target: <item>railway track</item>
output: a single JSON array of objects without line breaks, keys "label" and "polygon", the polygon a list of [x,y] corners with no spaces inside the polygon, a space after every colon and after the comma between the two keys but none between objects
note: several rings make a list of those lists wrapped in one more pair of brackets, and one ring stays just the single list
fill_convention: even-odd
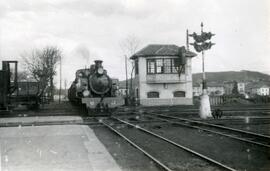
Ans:
[{"label": "railway track", "polygon": [[[195,106],[190,108],[184,107],[180,107],[176,106],[174,107],[154,107],[156,108],[150,107],[145,107],[139,108],[141,107],[135,108],[128,108],[130,109],[121,108],[120,107],[119,112],[128,110],[129,111],[147,110],[149,110],[147,111],[156,110],[162,112],[183,112],[195,112],[199,111],[199,107],[195,107]],[[224,111],[270,111],[270,107],[266,105],[262,106],[251,106],[253,105],[247,106],[249,105],[245,106],[228,107],[224,106],[213,106],[212,108],[213,110],[218,108]]]},{"label": "railway track", "polygon": [[[139,134],[144,134],[148,136],[151,136],[151,139],[155,139],[156,143],[158,142],[160,147],[167,148],[169,147],[167,146],[173,146],[175,151],[173,152],[181,153],[185,153],[185,155],[189,155],[189,158],[195,158],[193,157],[199,158],[211,165],[214,166],[220,170],[226,170],[235,171],[235,169],[231,167],[221,163],[212,158],[210,158],[202,154],[182,145],[175,142],[171,140],[153,132],[139,126],[123,120],[119,119],[115,117],[111,117],[110,119],[105,121],[100,122],[103,124],[112,131],[124,139],[133,146],[139,150],[147,156],[152,160],[160,167],[167,171],[171,171],[175,169],[176,168],[170,168],[170,165],[159,158],[158,155],[152,154],[148,152],[147,148],[143,147],[144,142],[138,142],[138,140],[134,140],[134,136],[132,135],[137,134],[140,132]],[[126,135],[122,131],[114,126],[120,123],[128,126],[128,129],[133,129],[132,134],[129,134],[132,132],[128,132],[130,133]],[[157,149],[157,151],[152,152],[154,153],[158,153],[158,151],[162,151],[164,149]],[[152,143],[151,146],[155,146],[155,143]],[[130,138],[131,135],[133,138]]]},{"label": "railway track", "polygon": [[[178,108],[174,107],[176,108],[136,108],[124,109],[120,109],[117,111],[117,115],[127,115],[128,112],[130,115],[134,114],[138,114],[138,112],[142,114],[145,113],[159,113],[157,114],[169,113],[173,115],[174,114],[180,114],[186,117],[194,117],[198,116],[198,114],[199,110],[195,108],[185,109],[180,107]],[[255,114],[260,113],[260,115],[267,116],[269,115],[270,109],[269,107],[257,107],[253,108],[249,107],[243,108],[244,107],[239,108],[221,107],[214,107],[213,110],[216,108],[222,109],[224,118],[228,117],[243,116],[243,115],[247,116],[251,116]]]},{"label": "railway track", "polygon": [[[233,140],[237,141],[231,141],[232,138],[227,136],[222,135],[220,136],[212,136],[215,134],[211,133],[210,134],[205,131],[200,130],[198,131],[188,131],[191,129],[182,129],[178,126],[172,126],[179,124],[168,125],[168,121],[162,120],[161,124],[149,124],[127,125],[134,127],[138,129],[144,129],[164,138],[177,143],[183,146],[199,153],[205,156],[216,160],[233,169],[238,170],[264,170],[269,167],[269,146],[264,144],[259,144],[252,142],[244,141],[245,143],[241,140],[233,138]],[[122,116],[118,116],[122,121],[127,122],[127,118]],[[139,117],[136,118],[144,120],[145,113]],[[151,117],[156,122],[155,118]],[[227,137],[222,139],[222,136]]]},{"label": "railway track", "polygon": [[163,121],[164,121],[182,126],[183,126],[200,130],[227,137],[233,139],[252,144],[265,147],[270,148],[270,136],[265,135],[247,131],[242,130],[228,127],[209,123],[206,122],[189,119],[178,117],[173,116],[169,116],[162,114],[157,114],[149,113],[144,116]]},{"label": "railway track", "polygon": [[[126,121],[122,119],[118,119],[122,116],[104,117],[99,118],[87,117],[82,117],[82,120],[56,121],[49,121],[37,122],[37,121],[22,123],[24,122],[4,123],[0,123],[0,127],[10,127],[33,126],[56,125],[87,125],[91,127],[100,126],[108,128],[115,133],[121,137],[126,141],[131,144],[137,149],[147,156],[161,168],[165,170],[179,170],[174,166],[172,167],[170,163],[172,161],[164,161],[160,154],[155,154],[160,151],[164,151],[170,145],[170,149],[174,148],[174,150],[169,151],[168,154],[174,151],[180,154],[181,153],[188,153],[184,155],[190,160],[194,160],[194,158],[199,158],[212,167],[215,167],[222,170],[235,170],[239,168],[239,166],[226,161],[224,165],[223,159],[216,160],[214,155],[208,155],[211,153],[203,153],[197,149],[186,145],[167,137],[143,127],[137,125],[147,125],[165,123],[171,123],[187,127],[191,127],[195,129],[199,129],[203,131],[217,134],[249,143],[258,146],[262,146],[268,149],[270,146],[268,141],[270,137],[264,135],[256,134],[245,131],[240,130],[237,135],[235,131],[238,129],[228,128],[223,126],[211,124],[199,121],[182,118],[177,117],[151,113],[145,113],[142,115],[153,119],[155,120],[146,120],[142,121],[136,118],[129,121]],[[151,146],[155,144],[159,144],[160,149],[152,150],[151,151],[151,147],[146,147],[141,144],[145,143],[134,139],[133,134],[133,130],[137,134],[144,134],[145,138],[143,140],[151,141]],[[229,134],[228,135],[228,131],[234,132]],[[123,127],[127,128],[126,130],[122,129]],[[179,157],[175,157],[175,159],[179,159]],[[132,128],[132,131],[128,130]],[[245,136],[241,135],[245,133]],[[240,167],[241,171],[243,167]],[[256,136],[255,138],[251,136]]]}]

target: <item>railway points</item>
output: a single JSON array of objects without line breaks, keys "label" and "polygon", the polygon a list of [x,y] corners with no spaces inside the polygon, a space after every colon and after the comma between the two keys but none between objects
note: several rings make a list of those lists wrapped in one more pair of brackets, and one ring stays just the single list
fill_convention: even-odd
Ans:
[{"label": "railway points", "polygon": [[[179,170],[183,169],[190,170],[198,170],[202,169],[200,165],[205,165],[203,169],[212,170],[234,170],[234,169],[220,163],[203,155],[196,152],[192,150],[182,146],[172,141],[140,127],[140,126],[132,124],[114,117],[109,119],[110,121],[103,122],[107,127],[127,141],[150,158],[159,166],[165,170],[169,171],[174,170]],[[127,125],[129,129],[123,129],[127,127],[123,125],[122,129],[118,128],[114,128],[114,127],[110,125],[114,125],[112,119]],[[189,165],[187,161],[193,161],[197,159],[197,163],[193,165]],[[177,164],[171,164],[172,160]],[[166,149],[170,151],[168,155]],[[147,143],[143,142],[147,139]],[[200,161],[200,158],[205,159]],[[131,131],[131,127],[133,128]]]},{"label": "railway points", "polygon": [[151,117],[155,119],[158,119],[183,126],[201,130],[204,131],[220,135],[245,142],[246,142],[270,148],[270,136],[264,135],[257,133],[242,130],[219,125],[212,124],[194,120],[177,117],[163,115],[157,114],[158,115],[153,114],[150,116],[145,116],[150,117]]},{"label": "railway points", "polygon": [[[175,142],[182,144],[187,147],[199,152],[205,155],[213,158],[218,161],[223,161],[226,165],[231,166],[237,170],[267,170],[269,167],[269,148],[264,146],[259,146],[251,144],[245,144],[240,141],[233,141],[229,138],[217,136],[213,134],[195,130],[193,131],[188,128],[184,128],[181,126],[174,124],[162,123],[158,124],[154,123],[149,125],[143,124],[138,124],[137,127],[149,130],[154,132]],[[141,116],[137,119],[144,120],[143,116]],[[128,120],[128,117],[120,117],[123,119]]]}]

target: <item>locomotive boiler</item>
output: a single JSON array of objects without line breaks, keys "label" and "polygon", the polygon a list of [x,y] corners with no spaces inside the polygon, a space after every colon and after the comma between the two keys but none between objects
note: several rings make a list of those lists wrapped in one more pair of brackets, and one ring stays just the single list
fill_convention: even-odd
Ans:
[{"label": "locomotive boiler", "polygon": [[88,114],[92,115],[96,115],[97,113],[101,113],[108,112],[113,109],[119,106],[124,105],[124,99],[117,95],[117,86],[116,79],[112,79],[108,76],[107,71],[103,68],[101,60],[96,60],[94,65],[91,65],[90,68],[80,69],[76,71],[75,77],[76,77],[68,91],[68,97],[71,103],[76,104],[81,104],[87,108]]}]

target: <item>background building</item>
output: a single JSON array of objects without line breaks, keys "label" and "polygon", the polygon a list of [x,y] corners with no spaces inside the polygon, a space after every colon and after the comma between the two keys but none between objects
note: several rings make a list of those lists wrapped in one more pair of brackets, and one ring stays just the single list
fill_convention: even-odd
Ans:
[{"label": "background building", "polygon": [[228,82],[224,82],[224,90],[226,95],[229,95],[234,94],[232,92],[234,85],[234,81],[226,81]]},{"label": "background building", "polygon": [[242,82],[238,82],[237,84],[238,92],[241,94],[245,94],[245,84],[247,83]]},{"label": "background building", "polygon": [[[221,96],[225,94],[225,92],[224,87],[222,83],[212,82],[207,82],[207,87],[208,95],[213,96]],[[196,83],[194,83],[193,86],[193,96],[198,96],[202,95],[202,84]]]},{"label": "background building", "polygon": [[134,84],[133,88],[135,93],[135,97],[139,100],[141,105],[149,106],[162,105],[189,105],[193,104],[192,95],[192,77],[191,68],[192,70],[191,61],[192,57],[196,56],[196,54],[192,52],[185,50],[185,47],[179,47],[175,45],[164,45],[155,44],[147,46],[130,57],[135,63],[135,73]]},{"label": "background building", "polygon": [[269,96],[269,86],[265,85],[257,85],[253,87],[251,91],[253,95],[268,96]]},{"label": "background building", "polygon": [[202,84],[198,83],[193,83],[193,96],[197,97],[201,95],[202,93]]}]

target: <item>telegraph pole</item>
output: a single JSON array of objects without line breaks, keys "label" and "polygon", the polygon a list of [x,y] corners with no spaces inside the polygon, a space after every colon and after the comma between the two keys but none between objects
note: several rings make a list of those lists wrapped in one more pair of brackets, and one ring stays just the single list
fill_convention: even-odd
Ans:
[{"label": "telegraph pole", "polygon": [[64,97],[66,100],[67,95],[66,91],[67,92],[66,90],[67,86],[67,80],[65,78],[64,83],[64,91],[65,89],[64,93]]},{"label": "telegraph pole", "polygon": [[62,82],[62,58],[60,54],[60,82],[59,95],[59,104],[61,101],[61,96]]},{"label": "telegraph pole", "polygon": [[125,54],[125,64],[126,78],[126,102],[125,102],[127,106],[128,104],[128,77],[127,64],[127,57]]},{"label": "telegraph pole", "polygon": [[[204,56],[204,48],[202,51],[202,75],[203,73],[202,87],[203,91],[205,88],[207,91],[206,82],[206,76],[205,71]],[[201,35],[203,35],[203,24],[201,21]]]},{"label": "telegraph pole", "polygon": [[188,35],[192,37],[194,37],[193,38],[195,42],[191,44],[197,52],[201,52],[202,56],[202,91],[200,107],[199,114],[201,118],[205,119],[209,117],[212,117],[209,98],[207,91],[206,77],[205,70],[205,58],[204,60],[205,55],[205,51],[210,49],[214,43],[210,42],[212,41],[207,42],[207,40],[210,40],[212,36],[216,35],[209,32],[208,33],[203,31],[203,23],[201,23],[201,33],[200,35],[194,32],[195,33]]},{"label": "telegraph pole", "polygon": [[189,49],[189,37],[188,28],[186,31],[186,45],[188,51]]}]

